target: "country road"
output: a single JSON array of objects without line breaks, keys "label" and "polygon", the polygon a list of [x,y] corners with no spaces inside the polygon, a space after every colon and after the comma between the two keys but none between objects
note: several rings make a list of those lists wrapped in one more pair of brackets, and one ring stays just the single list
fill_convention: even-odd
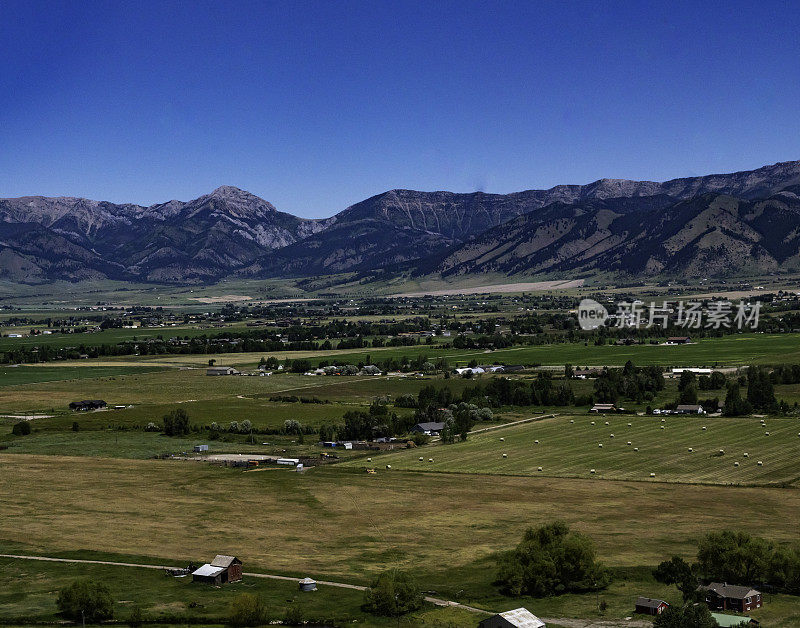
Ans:
[{"label": "country road", "polygon": [[[652,622],[637,620],[612,619],[606,620],[566,618],[541,618],[544,622],[556,624],[565,628],[652,628]],[[0,554],[1,558],[81,564],[91,564],[163,570],[174,566],[82,559],[71,559],[40,556],[5,554]],[[493,616],[493,612],[452,601],[426,596],[425,601],[438,606],[451,606],[475,613]],[[299,581],[300,577],[295,577],[271,574],[244,572],[243,576],[294,582]],[[322,580],[316,580],[317,584],[321,585],[361,591],[367,590],[365,586]]]}]

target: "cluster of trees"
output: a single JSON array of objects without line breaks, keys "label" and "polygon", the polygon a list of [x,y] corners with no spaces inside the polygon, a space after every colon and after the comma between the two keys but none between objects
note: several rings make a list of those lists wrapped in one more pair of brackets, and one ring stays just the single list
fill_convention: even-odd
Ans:
[{"label": "cluster of trees", "polygon": [[24,420],[14,424],[12,428],[12,434],[16,436],[25,436],[31,434],[31,426],[29,421]]},{"label": "cluster of trees", "polygon": [[741,532],[725,530],[708,534],[698,543],[697,562],[691,565],[677,555],[659,564],[654,573],[656,580],[666,584],[675,584],[686,602],[698,601],[703,596],[696,591],[700,580],[726,582],[732,584],[751,586],[766,584],[789,594],[800,595],[800,544],[784,546]]},{"label": "cluster of trees", "polygon": [[60,612],[65,618],[73,621],[94,623],[113,618],[114,614],[114,601],[109,589],[104,583],[86,579],[74,581],[60,590],[57,599],[57,605]]},{"label": "cluster of trees", "polygon": [[590,538],[570,530],[566,523],[558,521],[536,528],[528,528],[520,544],[513,550],[505,554],[499,559],[496,583],[504,594],[515,596],[526,595],[542,597],[565,593],[595,591],[607,587],[611,580],[610,573],[597,561],[594,547]]},{"label": "cluster of trees", "polygon": [[[779,404],[775,398],[773,378],[773,374],[769,372],[762,366],[750,366],[747,370],[746,380],[743,376],[729,384],[722,413],[728,416],[739,416],[748,414],[754,411],[775,412],[788,410],[788,405],[783,402]],[[746,398],[742,398],[741,386],[746,384],[747,388]]]},{"label": "cluster of trees", "polygon": [[657,366],[635,367],[629,359],[622,369],[604,369],[596,379],[594,385],[594,402],[615,403],[622,398],[640,403],[652,400],[658,391],[664,390],[663,368]]},{"label": "cluster of trees", "polygon": [[353,410],[346,412],[343,417],[343,424],[324,424],[320,426],[319,433],[320,440],[329,441],[340,439],[345,440],[371,440],[381,437],[390,437],[395,435],[407,433],[416,422],[412,417],[402,417],[390,411],[386,401],[382,399],[376,399],[370,406],[367,411]]},{"label": "cluster of trees", "polygon": [[397,617],[416,610],[422,606],[424,595],[415,581],[409,573],[396,569],[390,569],[378,575],[365,592],[364,601],[362,609],[367,612],[382,616]]}]

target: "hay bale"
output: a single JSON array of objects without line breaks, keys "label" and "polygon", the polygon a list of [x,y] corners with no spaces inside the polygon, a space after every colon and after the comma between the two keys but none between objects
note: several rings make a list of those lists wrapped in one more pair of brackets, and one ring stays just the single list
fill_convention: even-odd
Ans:
[{"label": "hay bale", "polygon": [[637,448],[636,446],[634,449],[635,452],[638,452],[639,450],[638,446]]},{"label": "hay bale", "polygon": [[631,446],[632,444],[631,440],[630,442],[629,440],[627,443],[628,446]]},{"label": "hay bale", "polygon": [[596,472],[595,469],[590,469],[590,473],[593,474],[597,473]]},{"label": "hay bale", "polygon": [[591,421],[591,425],[593,426],[595,425],[595,421]]},{"label": "hay bale", "polygon": [[650,474],[651,479],[652,478],[656,477],[656,474],[652,472]]},{"label": "hay bale", "polygon": [[605,421],[605,425],[607,426],[611,424],[607,421]]},{"label": "hay bale", "polygon": [[604,444],[600,443],[598,444],[599,448],[601,448],[604,446],[602,445]]},{"label": "hay bale", "polygon": [[734,462],[734,466],[737,467],[739,466],[739,462]]},{"label": "hay bale", "polygon": [[539,440],[538,439],[534,441],[535,444],[539,444]]},{"label": "hay bale", "polygon": [[743,457],[747,458],[749,457],[749,453],[745,452],[743,455]]},{"label": "hay bale", "polygon": [[627,425],[628,427],[632,427],[632,423],[628,423]]},{"label": "hay bale", "polygon": [[424,457],[419,457],[419,461],[421,462],[424,461]]},{"label": "hay bale", "polygon": [[763,466],[763,465],[762,461],[758,461],[757,464],[759,466]]},{"label": "hay bale", "polygon": [[688,452],[692,453],[693,452],[693,448],[689,447],[688,450]]},{"label": "hay bale", "polygon": [[612,434],[614,433],[610,434],[610,438],[614,438],[614,434]]},{"label": "hay bale", "polygon": [[386,467],[386,469],[391,469],[391,465],[387,464]]},{"label": "hay bale", "polygon": [[706,431],[707,429],[706,425],[705,427],[704,425],[702,428],[702,431]]},{"label": "hay bale", "polygon": [[508,457],[507,453],[503,453],[502,456],[503,458],[507,458]]},{"label": "hay bale", "polygon": [[537,469],[540,473],[543,469],[540,465]]},{"label": "hay bale", "polygon": [[429,463],[433,463],[434,461],[434,459],[433,458],[429,458],[428,461]]}]

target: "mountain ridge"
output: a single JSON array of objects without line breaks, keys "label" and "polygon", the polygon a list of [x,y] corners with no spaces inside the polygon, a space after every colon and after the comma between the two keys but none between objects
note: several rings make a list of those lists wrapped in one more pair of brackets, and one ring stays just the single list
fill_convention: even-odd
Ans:
[{"label": "mountain ridge", "polygon": [[[0,199],[0,279],[32,283],[61,279],[102,278],[186,284],[212,282],[227,276],[250,277],[286,277],[411,267],[416,272],[485,272],[487,267],[473,262],[470,251],[488,247],[488,238],[500,238],[495,246],[519,247],[525,225],[537,225],[540,232],[562,229],[585,231],[589,240],[573,238],[556,251],[539,236],[525,242],[542,255],[552,252],[552,262],[527,255],[494,259],[489,266],[500,273],[535,273],[569,266],[564,260],[587,255],[583,247],[599,247],[603,228],[615,228],[607,237],[620,241],[616,246],[637,246],[630,232],[618,229],[634,218],[618,215],[641,212],[637,229],[646,231],[650,247],[660,238],[667,240],[668,225],[659,222],[656,215],[682,202],[707,195],[730,196],[745,202],[770,198],[773,208],[781,204],[791,226],[800,182],[800,161],[785,161],[748,171],[680,178],[662,182],[604,178],[584,185],[558,185],[545,190],[527,190],[510,194],[430,192],[401,189],[388,190],[354,204],[329,218],[305,219],[280,211],[268,201],[237,187],[225,185],[188,202],[173,200],[148,206],[66,197],[30,196]],[[738,219],[727,225],[734,235],[706,236],[702,248],[710,247],[713,238],[743,254],[744,233],[750,228],[770,241],[782,238],[770,220]],[[643,272],[628,253],[612,260],[605,252],[586,268],[624,272]],[[688,272],[693,264],[676,264],[669,255],[650,261],[651,272]],[[761,266],[778,267],[793,255],[784,256],[770,242],[765,255],[753,254]],[[676,220],[697,220],[677,209],[666,212]],[[592,201],[628,200],[609,203],[614,209],[591,207]],[[734,257],[719,272],[739,268]]]}]

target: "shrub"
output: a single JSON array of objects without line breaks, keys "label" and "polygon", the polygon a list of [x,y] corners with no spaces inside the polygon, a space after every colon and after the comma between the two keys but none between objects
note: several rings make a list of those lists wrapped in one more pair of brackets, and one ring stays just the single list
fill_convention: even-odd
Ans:
[{"label": "shrub", "polygon": [[700,604],[696,605],[688,605],[684,607],[672,606],[656,617],[653,624],[654,628],[712,628],[719,625],[711,615],[709,610],[705,604]]},{"label": "shrub", "polygon": [[565,522],[555,522],[536,529],[529,527],[518,547],[501,558],[496,582],[503,593],[516,596],[523,595],[541,597],[570,592],[583,592],[605,588],[610,582],[610,574],[595,558],[595,552],[592,541],[584,535],[571,531]]},{"label": "shrub", "polygon": [[74,421],[72,424],[72,428],[71,428],[73,432],[77,432],[80,430],[79,425],[77,421]]},{"label": "shrub", "polygon": [[165,435],[170,436],[181,436],[189,433],[189,416],[183,408],[178,408],[164,415],[163,420],[163,430]]},{"label": "shrub", "polygon": [[69,585],[60,590],[57,600],[58,609],[64,617],[76,621],[96,622],[113,617],[113,600],[109,590],[105,584],[87,579],[74,581]]},{"label": "shrub", "polygon": [[233,626],[241,627],[256,626],[263,624],[267,622],[267,609],[262,599],[256,595],[249,593],[243,593],[233,598],[229,605],[229,610],[228,623]]},{"label": "shrub", "polygon": [[31,434],[31,427],[29,421],[20,421],[12,426],[12,434],[18,436],[23,436]]},{"label": "shrub", "polygon": [[416,583],[408,573],[395,569],[390,569],[380,574],[377,578],[365,592],[363,610],[378,615],[396,617],[418,609],[422,606],[423,595]]},{"label": "shrub", "polygon": [[132,608],[127,621],[128,625],[132,628],[138,628],[142,626],[144,622],[143,617],[142,608],[138,605],[132,606]]},{"label": "shrub", "polygon": [[153,422],[149,422],[145,428],[146,433],[147,432],[155,432],[160,431],[160,429],[158,425]]}]

